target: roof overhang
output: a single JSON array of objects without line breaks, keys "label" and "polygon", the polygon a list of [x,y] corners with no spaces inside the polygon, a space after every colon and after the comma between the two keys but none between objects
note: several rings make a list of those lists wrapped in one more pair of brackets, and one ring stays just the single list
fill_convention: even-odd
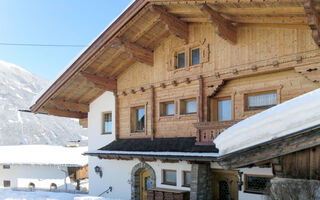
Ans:
[{"label": "roof overhang", "polygon": [[270,141],[259,144],[237,151],[219,157],[218,161],[220,165],[227,169],[232,169],[251,166],[270,160],[277,157],[289,154],[295,152],[314,147],[320,145],[320,124],[288,135],[286,135]]},{"label": "roof overhang", "polygon": [[144,152],[130,151],[132,152],[124,151],[108,151],[98,150],[96,151],[90,151],[83,154],[86,155],[98,157],[101,159],[132,159],[136,158],[141,159],[154,159],[152,160],[158,159],[160,160],[185,161],[210,162],[216,162],[219,155],[218,153],[203,153],[189,152],[191,153],[185,152]]},{"label": "roof overhang", "polygon": [[[52,115],[83,119],[87,117],[89,104],[106,91],[117,92],[117,77],[136,62],[148,65],[153,65],[153,51],[161,41],[171,34],[178,37],[183,42],[188,42],[188,23],[209,23],[215,27],[219,36],[233,44],[237,42],[236,28],[245,25],[271,25],[307,29],[312,28],[314,38],[320,30],[320,24],[314,24],[315,20],[308,19],[319,19],[320,3],[310,0],[303,2],[297,0],[244,2],[240,1],[231,3],[227,0],[218,0],[200,1],[190,0],[181,2],[180,0],[136,0],[86,49],[80,54],[40,97],[36,101],[30,108],[33,113],[46,113]],[[137,51],[143,52],[144,57],[136,53]],[[133,30],[138,30],[134,35]]]}]

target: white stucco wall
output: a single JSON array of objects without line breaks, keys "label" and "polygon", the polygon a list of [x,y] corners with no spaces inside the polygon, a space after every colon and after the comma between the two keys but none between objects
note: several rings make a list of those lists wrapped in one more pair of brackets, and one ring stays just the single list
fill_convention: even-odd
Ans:
[{"label": "white stucco wall", "polygon": [[36,189],[50,189],[50,184],[55,183],[59,189],[66,190],[65,183],[65,179],[66,181],[68,190],[74,190],[76,186],[76,183],[71,183],[69,177],[66,178],[66,174],[60,170],[67,171],[67,167],[50,166],[42,165],[11,165],[9,169],[3,169],[3,165],[0,165],[0,188],[3,188],[3,180],[10,180],[10,188],[28,188],[29,183],[34,183]]},{"label": "white stucco wall", "polygon": [[[96,150],[112,142],[115,138],[115,100],[114,96],[112,92],[106,92],[103,94],[90,104],[90,110],[88,114],[88,151]],[[93,195],[98,195],[107,189],[109,182],[104,183],[100,177],[94,171],[95,166],[100,166],[103,170],[103,174],[106,174],[109,168],[109,166],[101,162],[101,160],[95,157],[89,156],[89,166],[88,170],[89,176],[89,185],[90,189],[89,193]],[[103,113],[106,112],[112,112],[112,134],[102,134],[103,130],[102,131],[103,125],[102,127]],[[115,166],[110,166],[110,167],[114,167]]]}]

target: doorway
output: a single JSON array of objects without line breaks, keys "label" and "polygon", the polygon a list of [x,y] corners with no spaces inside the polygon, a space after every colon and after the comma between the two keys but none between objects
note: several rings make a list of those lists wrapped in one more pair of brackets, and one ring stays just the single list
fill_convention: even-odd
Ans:
[{"label": "doorway", "polygon": [[234,170],[221,170],[215,169],[217,170],[212,170],[213,181],[212,184],[213,200],[238,200],[238,171]]},{"label": "doorway", "polygon": [[143,169],[140,174],[140,200],[147,200],[147,190],[151,188],[151,177],[149,173],[146,169]]}]

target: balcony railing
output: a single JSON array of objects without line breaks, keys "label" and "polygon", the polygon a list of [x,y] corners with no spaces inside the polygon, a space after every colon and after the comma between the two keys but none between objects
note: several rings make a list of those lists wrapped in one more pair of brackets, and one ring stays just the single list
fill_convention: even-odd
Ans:
[{"label": "balcony railing", "polygon": [[239,122],[239,120],[234,120],[230,121],[224,121],[218,122],[220,121],[210,122],[204,122],[194,123],[194,125],[197,129],[197,140],[196,144],[199,145],[213,145],[213,140],[222,132],[226,129]]}]

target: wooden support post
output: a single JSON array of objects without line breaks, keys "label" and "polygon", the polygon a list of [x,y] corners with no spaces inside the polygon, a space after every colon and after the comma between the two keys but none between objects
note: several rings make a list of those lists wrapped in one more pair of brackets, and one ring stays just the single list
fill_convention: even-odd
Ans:
[{"label": "wooden support post", "polygon": [[87,113],[77,112],[70,111],[64,110],[60,110],[53,108],[49,108],[45,107],[43,108],[49,115],[53,115],[63,117],[76,118],[80,119],[87,118]]},{"label": "wooden support post", "polygon": [[233,44],[236,44],[237,42],[237,29],[230,21],[226,19],[217,12],[215,11],[206,4],[200,4],[200,6],[199,7],[202,12],[207,15],[208,18],[208,22],[212,24],[215,27],[216,31],[217,34],[224,39]]},{"label": "wooden support post", "polygon": [[304,0],[304,8],[306,12],[308,19],[308,24],[310,27],[312,31],[312,36],[316,44],[320,47],[320,16],[316,9],[315,10],[314,1],[312,0]]},{"label": "wooden support post", "polygon": [[88,82],[92,82],[96,87],[102,89],[106,91],[113,91],[117,89],[117,84],[116,80],[111,79],[99,76],[92,74],[90,74],[86,72],[80,72],[80,75],[86,78]]},{"label": "wooden support post", "polygon": [[113,92],[113,93],[115,100],[115,140],[118,140],[119,136],[120,125],[119,124],[120,120],[119,107],[119,98],[117,94],[117,92]]},{"label": "wooden support post", "polygon": [[154,91],[154,86],[152,86],[150,87],[151,91],[150,99],[151,115],[151,140],[153,141],[155,136],[155,132],[154,125],[155,116],[153,115],[155,115],[154,108],[155,110],[154,105],[155,98]]},{"label": "wooden support post", "polygon": [[132,43],[119,38],[115,38],[113,42],[121,44],[125,48],[126,52],[130,54],[131,58],[136,61],[139,62],[152,66],[153,66],[154,62],[154,60],[153,51],[140,46],[135,43]]},{"label": "wooden support post", "polygon": [[56,99],[52,99],[51,101],[57,108],[67,110],[73,111],[82,112],[86,113],[89,112],[89,106],[88,104],[84,104],[72,102],[65,101]]},{"label": "wooden support post", "polygon": [[202,122],[203,120],[203,78],[200,74],[198,78],[199,82],[199,110],[198,114],[199,112],[198,116],[199,114],[199,120],[197,121]]},{"label": "wooden support post", "polygon": [[150,11],[154,12],[158,14],[158,19],[166,25],[166,29],[172,34],[178,37],[183,40],[186,45],[188,43],[189,31],[188,24],[179,19],[173,15],[166,12],[166,10],[159,6],[153,5],[152,5],[149,7]]}]

